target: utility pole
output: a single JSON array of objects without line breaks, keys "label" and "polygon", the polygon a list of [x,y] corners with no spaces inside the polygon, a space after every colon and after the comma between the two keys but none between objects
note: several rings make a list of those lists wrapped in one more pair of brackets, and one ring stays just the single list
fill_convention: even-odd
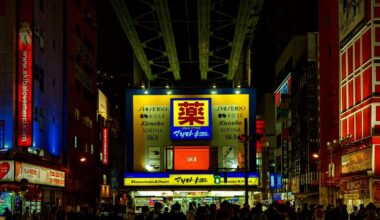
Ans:
[{"label": "utility pole", "polygon": [[244,118],[244,136],[248,139],[243,142],[244,146],[244,158],[245,182],[245,203],[246,205],[250,204],[248,202],[248,142],[249,138],[248,133],[248,119],[246,118]]}]

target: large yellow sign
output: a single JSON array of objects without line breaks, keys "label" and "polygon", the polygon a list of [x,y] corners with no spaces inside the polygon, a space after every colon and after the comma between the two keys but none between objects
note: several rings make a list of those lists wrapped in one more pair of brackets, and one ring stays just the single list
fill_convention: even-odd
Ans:
[{"label": "large yellow sign", "polygon": [[[160,165],[153,171],[164,171],[159,167],[163,167],[163,161],[161,155],[164,151],[166,146],[174,146],[176,143],[171,139],[170,126],[171,109],[170,104],[171,100],[181,102],[177,99],[187,100],[191,102],[197,100],[206,106],[202,110],[197,112],[197,118],[199,113],[213,117],[210,122],[205,116],[204,125],[208,124],[211,129],[212,137],[208,145],[224,147],[233,149],[231,154],[227,158],[223,158],[222,150],[218,151],[220,158],[224,159],[220,161],[219,167],[243,167],[242,160],[238,160],[239,156],[243,152],[242,145],[236,137],[244,131],[244,117],[249,119],[250,109],[250,94],[205,94],[201,95],[133,95],[132,101],[133,105],[132,111],[133,117],[133,126],[134,172],[145,171],[146,165],[150,162],[146,155],[149,155],[149,148],[154,147],[158,147],[161,153],[159,158],[152,159],[156,165]],[[177,115],[182,111],[178,108],[174,108],[174,113],[171,115]],[[174,125],[180,124],[179,117],[174,117]],[[193,127],[197,126],[202,127],[194,122]],[[182,128],[190,124],[183,123]],[[224,165],[223,162],[225,162],[233,165]],[[210,102],[205,101],[210,98]]]},{"label": "large yellow sign", "polygon": [[[214,174],[168,174],[167,176],[157,177],[149,177],[149,172],[144,177],[139,176],[127,175],[124,179],[124,186],[160,186],[164,185],[171,186],[242,186],[245,184],[245,180],[244,175],[236,175],[228,178],[226,183],[223,178],[218,184],[214,182]],[[257,186],[259,181],[258,180],[258,175],[255,173],[250,173],[248,176],[248,186]]]}]

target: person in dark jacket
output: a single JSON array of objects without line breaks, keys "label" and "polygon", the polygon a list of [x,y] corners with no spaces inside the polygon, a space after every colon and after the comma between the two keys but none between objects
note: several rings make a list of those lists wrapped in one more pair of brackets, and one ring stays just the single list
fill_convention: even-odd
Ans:
[{"label": "person in dark jacket", "polygon": [[186,216],[181,210],[181,205],[177,202],[172,206],[172,210],[170,216],[170,220],[187,220]]}]

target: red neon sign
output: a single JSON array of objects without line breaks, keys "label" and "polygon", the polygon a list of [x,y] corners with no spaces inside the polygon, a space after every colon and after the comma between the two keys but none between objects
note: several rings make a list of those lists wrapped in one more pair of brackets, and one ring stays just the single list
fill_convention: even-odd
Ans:
[{"label": "red neon sign", "polygon": [[209,168],[209,147],[207,146],[201,146],[177,147],[177,145],[174,149],[174,169],[177,170],[208,170]]},{"label": "red neon sign", "polygon": [[108,128],[102,128],[102,164],[107,165],[109,161],[108,158],[109,158],[108,151]]},{"label": "red neon sign", "polygon": [[30,147],[32,144],[32,86],[33,79],[32,76],[32,33],[27,23],[23,23],[19,33],[18,40],[18,83],[17,92],[18,90],[17,107],[18,112],[17,119],[17,145],[20,147]]}]

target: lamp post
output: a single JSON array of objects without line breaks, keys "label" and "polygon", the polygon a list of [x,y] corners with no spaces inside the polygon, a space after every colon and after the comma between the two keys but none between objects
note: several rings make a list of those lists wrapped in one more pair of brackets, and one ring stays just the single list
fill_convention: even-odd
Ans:
[{"label": "lamp post", "polygon": [[[248,143],[249,139],[243,142],[244,144],[244,151],[245,175],[245,204],[248,205]],[[245,137],[248,137],[248,132],[247,125],[248,121],[247,118],[244,118],[244,133]]]},{"label": "lamp post", "polygon": [[329,141],[326,143],[327,149],[329,152],[329,162],[328,167],[326,173],[327,173],[329,182],[328,183],[328,203],[330,204],[334,204],[334,186],[333,181],[335,177],[335,165],[333,159],[334,154],[334,150],[339,143],[336,139],[333,139],[331,142]]}]

